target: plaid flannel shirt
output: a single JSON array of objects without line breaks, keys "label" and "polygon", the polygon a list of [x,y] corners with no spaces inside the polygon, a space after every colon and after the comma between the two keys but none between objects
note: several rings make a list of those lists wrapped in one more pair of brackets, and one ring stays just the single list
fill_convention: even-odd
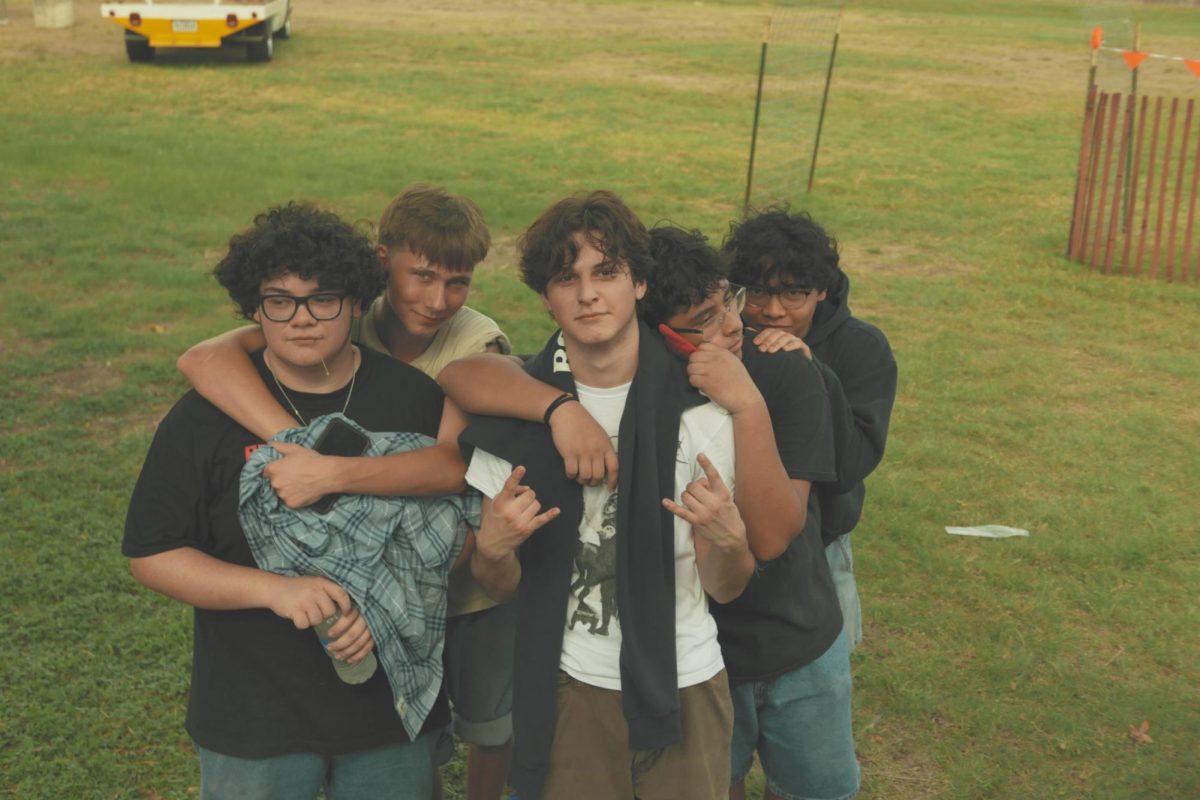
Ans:
[{"label": "plaid flannel shirt", "polygon": [[[279,499],[262,470],[281,455],[268,445],[257,448],[242,470],[239,498],[239,518],[259,568],[286,576],[322,575],[346,589],[364,615],[392,690],[396,708],[410,737],[415,739],[441,688],[448,574],[463,545],[467,528],[478,528],[481,496],[469,488],[465,494],[428,497],[387,497],[351,494],[339,498],[325,515],[306,508],[290,509]],[[364,455],[375,456],[406,451],[435,444],[428,436],[411,433],[370,433],[338,413],[315,418],[308,427],[285,430],[276,439],[311,447],[332,417],[340,417],[367,435],[371,443]]]}]

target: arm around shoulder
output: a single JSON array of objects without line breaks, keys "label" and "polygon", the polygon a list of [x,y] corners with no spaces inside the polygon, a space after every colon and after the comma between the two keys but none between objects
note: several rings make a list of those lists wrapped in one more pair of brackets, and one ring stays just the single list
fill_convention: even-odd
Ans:
[{"label": "arm around shoulder", "polygon": [[177,360],[177,367],[200,394],[244,427],[264,439],[269,439],[281,431],[299,424],[275,399],[262,380],[248,354],[265,346],[265,340],[258,326],[243,326],[194,345]]},{"label": "arm around shoulder", "polygon": [[436,378],[443,391],[468,413],[508,417],[534,422],[541,422],[546,409],[562,392],[554,387],[537,380],[524,371],[517,358],[493,353],[481,353],[456,360],[445,366]]}]

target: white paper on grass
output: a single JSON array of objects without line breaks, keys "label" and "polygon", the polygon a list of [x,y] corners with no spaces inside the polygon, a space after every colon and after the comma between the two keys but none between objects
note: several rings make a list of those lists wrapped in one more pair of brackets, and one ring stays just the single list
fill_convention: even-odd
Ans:
[{"label": "white paper on grass", "polygon": [[946,526],[945,531],[950,534],[988,538],[1028,537],[1030,533],[1026,530],[999,525],[981,525],[983,526],[964,527]]}]

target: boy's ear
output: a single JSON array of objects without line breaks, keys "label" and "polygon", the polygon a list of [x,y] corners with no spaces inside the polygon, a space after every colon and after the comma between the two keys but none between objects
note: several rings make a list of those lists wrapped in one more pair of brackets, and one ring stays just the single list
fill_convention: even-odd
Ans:
[{"label": "boy's ear", "polygon": [[375,246],[375,253],[381,264],[385,265],[386,267],[389,254],[387,246],[380,244]]}]

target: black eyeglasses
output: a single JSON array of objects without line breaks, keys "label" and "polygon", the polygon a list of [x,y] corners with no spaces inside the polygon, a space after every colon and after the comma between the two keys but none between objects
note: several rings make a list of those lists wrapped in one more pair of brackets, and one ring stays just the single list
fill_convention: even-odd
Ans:
[{"label": "black eyeglasses", "polygon": [[756,307],[764,307],[769,303],[772,296],[778,295],[782,306],[791,309],[800,307],[815,290],[788,284],[782,284],[778,286],[758,286],[752,285],[746,287],[746,305]]},{"label": "black eyeglasses", "polygon": [[342,311],[344,295],[329,293],[318,293],[302,297],[280,294],[264,295],[260,297],[259,306],[268,320],[275,322],[288,322],[292,320],[301,305],[305,307],[312,318],[318,321],[327,321],[337,318]]},{"label": "black eyeglasses", "polygon": [[709,341],[719,332],[728,314],[740,314],[747,302],[747,288],[728,283],[722,310],[715,314],[699,328],[678,327],[670,326],[675,333],[700,335],[704,341]]}]

